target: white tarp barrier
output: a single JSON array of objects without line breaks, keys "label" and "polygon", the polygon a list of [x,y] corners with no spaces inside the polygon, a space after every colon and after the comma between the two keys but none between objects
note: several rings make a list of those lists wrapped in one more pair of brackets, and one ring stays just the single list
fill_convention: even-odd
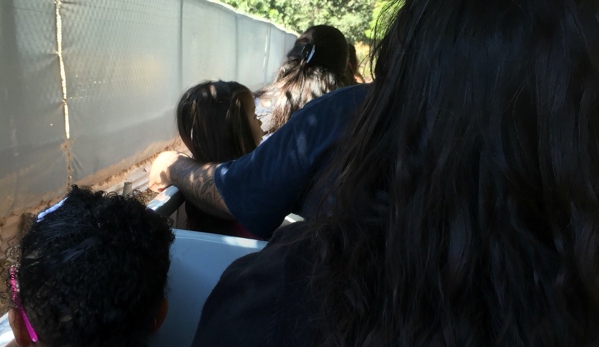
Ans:
[{"label": "white tarp barrier", "polygon": [[35,204],[40,200],[54,197],[67,187],[67,165],[66,154],[61,147],[65,142],[64,121],[56,44],[55,6],[53,1],[1,0],[0,5],[0,212],[0,218],[7,216],[12,210]]},{"label": "white tarp barrier", "polygon": [[236,13],[227,7],[203,0],[53,0],[1,0],[0,5],[0,228],[11,213],[19,213],[64,194],[70,184],[94,184],[114,175],[159,151],[176,136],[174,108],[183,89],[206,79],[235,80],[255,90],[270,81],[296,37],[269,23]]}]

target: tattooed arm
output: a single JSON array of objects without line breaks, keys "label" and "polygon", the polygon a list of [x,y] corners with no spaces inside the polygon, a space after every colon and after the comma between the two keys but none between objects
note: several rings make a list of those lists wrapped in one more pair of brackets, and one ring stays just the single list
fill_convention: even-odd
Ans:
[{"label": "tattooed arm", "polygon": [[214,173],[218,164],[214,163],[202,164],[180,153],[169,151],[160,154],[153,163],[150,171],[149,188],[155,191],[161,191],[171,185],[175,185],[180,190],[187,201],[206,212],[221,218],[228,219],[235,219],[229,211],[216,187],[214,179]]}]

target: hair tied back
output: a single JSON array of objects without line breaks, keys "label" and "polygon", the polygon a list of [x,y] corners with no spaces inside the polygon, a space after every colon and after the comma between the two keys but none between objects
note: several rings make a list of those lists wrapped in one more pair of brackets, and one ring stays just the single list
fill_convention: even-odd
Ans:
[{"label": "hair tied back", "polygon": [[306,63],[309,63],[313,57],[315,53],[315,45],[311,43],[307,43],[303,48],[301,53],[302,59],[306,59]]}]

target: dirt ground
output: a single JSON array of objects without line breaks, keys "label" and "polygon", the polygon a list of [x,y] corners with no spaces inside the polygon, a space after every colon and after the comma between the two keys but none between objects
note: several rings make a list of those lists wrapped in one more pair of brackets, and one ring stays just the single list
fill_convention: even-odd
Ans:
[{"label": "dirt ground", "polygon": [[138,195],[139,200],[145,205],[147,205],[152,199],[158,195],[159,194],[147,188]]}]

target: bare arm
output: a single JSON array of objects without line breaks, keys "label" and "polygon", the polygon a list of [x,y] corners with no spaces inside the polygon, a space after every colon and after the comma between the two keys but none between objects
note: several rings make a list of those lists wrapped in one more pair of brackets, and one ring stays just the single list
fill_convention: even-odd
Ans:
[{"label": "bare arm", "polygon": [[187,201],[204,211],[220,218],[235,220],[229,211],[216,187],[214,179],[214,174],[218,164],[214,163],[203,164],[176,152],[162,152],[153,163],[150,173],[150,188],[155,191],[161,191],[170,185],[174,185],[180,190]]}]

